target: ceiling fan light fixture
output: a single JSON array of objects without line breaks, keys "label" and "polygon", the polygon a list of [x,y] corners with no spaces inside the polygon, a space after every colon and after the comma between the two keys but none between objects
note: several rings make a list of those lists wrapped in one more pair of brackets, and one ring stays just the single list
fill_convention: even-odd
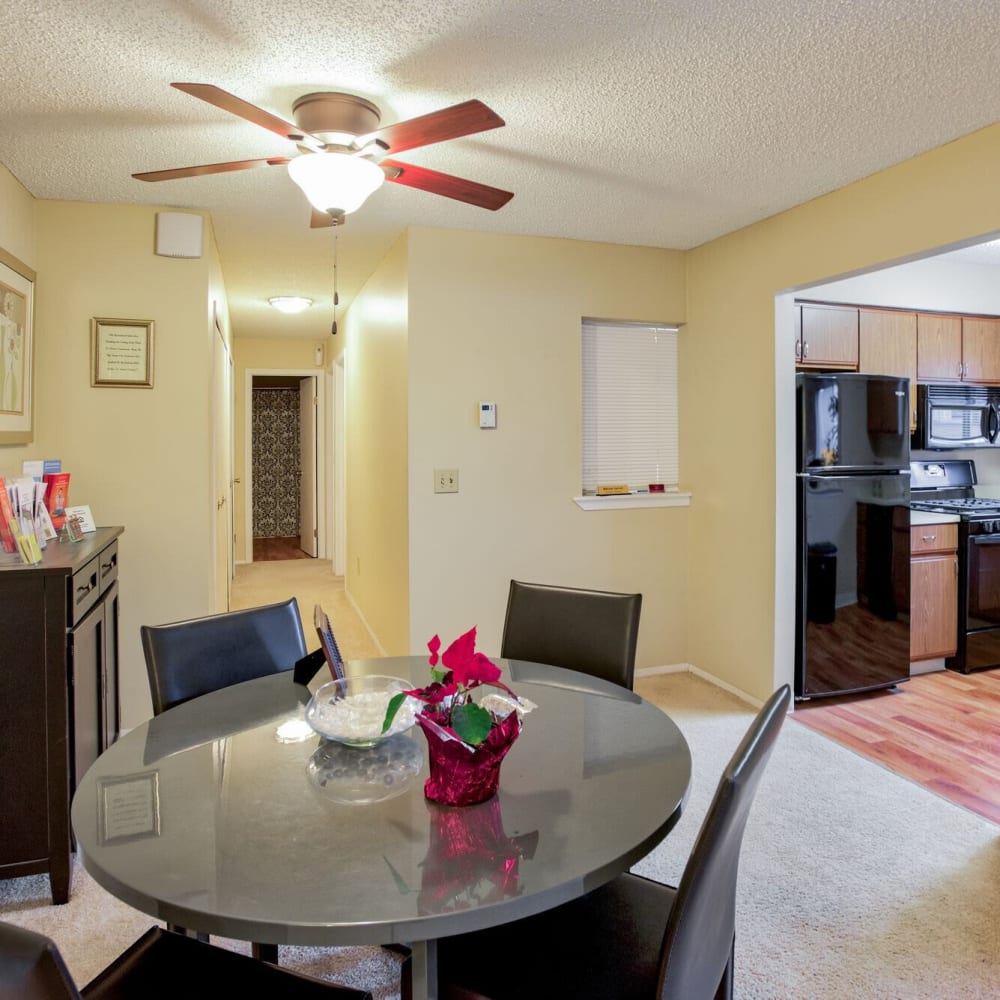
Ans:
[{"label": "ceiling fan light fixture", "polygon": [[299,155],[288,163],[288,175],[301,188],[312,205],[319,211],[333,214],[337,212],[348,213],[355,211],[384,181],[385,175],[380,167],[371,161],[358,156],[337,152],[319,152]]},{"label": "ceiling fan light fixture", "polygon": [[279,311],[288,314],[294,314],[302,312],[307,309],[313,304],[313,300],[309,298],[297,296],[275,296],[268,299],[269,304]]}]

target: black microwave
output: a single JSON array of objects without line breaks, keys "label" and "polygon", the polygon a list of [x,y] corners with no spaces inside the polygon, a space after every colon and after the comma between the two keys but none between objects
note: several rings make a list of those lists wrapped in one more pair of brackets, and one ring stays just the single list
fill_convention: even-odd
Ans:
[{"label": "black microwave", "polygon": [[953,385],[922,385],[917,385],[917,427],[912,444],[915,449],[936,450],[954,450],[983,447],[1000,447],[1000,387]]}]

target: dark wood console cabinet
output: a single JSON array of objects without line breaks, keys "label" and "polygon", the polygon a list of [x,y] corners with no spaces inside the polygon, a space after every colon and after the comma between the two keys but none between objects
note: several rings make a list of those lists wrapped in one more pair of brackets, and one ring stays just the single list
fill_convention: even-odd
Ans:
[{"label": "dark wood console cabinet", "polygon": [[118,682],[118,540],[122,527],[106,527],[86,536],[80,543],[50,542],[38,567],[8,562],[0,565],[0,799],[0,879],[49,872],[53,903],[65,903],[69,899],[71,850],[70,801],[80,776],[119,733]]}]

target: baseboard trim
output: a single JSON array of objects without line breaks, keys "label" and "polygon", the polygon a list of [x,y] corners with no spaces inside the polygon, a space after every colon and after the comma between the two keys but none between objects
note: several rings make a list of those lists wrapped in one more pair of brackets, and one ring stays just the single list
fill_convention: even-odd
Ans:
[{"label": "baseboard trim", "polygon": [[743,701],[759,709],[764,703],[744,691],[688,663],[673,664],[641,668],[637,668],[635,672],[636,678],[675,673],[689,672],[731,694]]},{"label": "baseboard trim", "polygon": [[361,610],[345,586],[344,594],[363,625],[371,637],[378,651],[380,657],[384,657],[388,655],[378,638],[370,626]]}]

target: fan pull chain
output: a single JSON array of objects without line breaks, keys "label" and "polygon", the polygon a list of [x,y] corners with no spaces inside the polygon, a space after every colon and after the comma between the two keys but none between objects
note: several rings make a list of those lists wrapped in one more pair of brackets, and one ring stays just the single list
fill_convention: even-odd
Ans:
[{"label": "fan pull chain", "polygon": [[336,335],[338,330],[337,323],[337,308],[339,305],[338,282],[338,248],[339,232],[335,227],[334,232],[334,253],[333,276],[333,292],[334,318],[331,331],[332,335]]}]

